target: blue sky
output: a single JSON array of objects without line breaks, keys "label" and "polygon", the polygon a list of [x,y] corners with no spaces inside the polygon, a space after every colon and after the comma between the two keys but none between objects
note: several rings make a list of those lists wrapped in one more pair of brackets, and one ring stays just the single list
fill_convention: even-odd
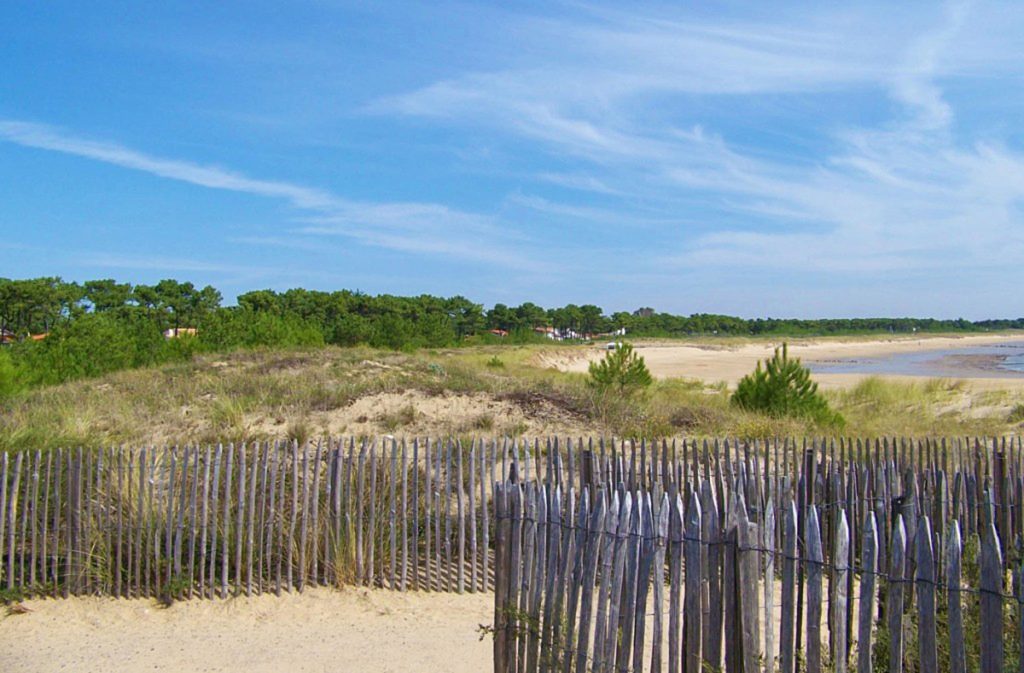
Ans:
[{"label": "blue sky", "polygon": [[0,5],[0,276],[112,277],[141,283],[171,277],[218,286],[228,299],[251,288],[359,289],[372,293],[464,295],[485,303],[597,303],[610,312],[646,305],[680,314],[702,311],[752,316],[859,316],[1014,317],[1024,314],[1024,5],[1017,3],[471,3],[322,2],[123,3],[7,2]]}]

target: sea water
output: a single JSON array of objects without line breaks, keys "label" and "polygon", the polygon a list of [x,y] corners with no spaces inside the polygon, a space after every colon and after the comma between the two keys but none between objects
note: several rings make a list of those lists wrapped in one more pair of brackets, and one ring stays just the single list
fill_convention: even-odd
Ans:
[{"label": "sea water", "polygon": [[990,377],[995,378],[1024,377],[1024,340],[989,345],[895,353],[883,356],[848,358],[829,360],[806,360],[805,364],[814,372],[842,374],[894,375],[934,377]]}]

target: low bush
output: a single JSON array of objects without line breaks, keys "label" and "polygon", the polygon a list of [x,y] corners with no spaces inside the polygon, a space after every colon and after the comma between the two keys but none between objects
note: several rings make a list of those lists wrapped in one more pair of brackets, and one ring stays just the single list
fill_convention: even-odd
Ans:
[{"label": "low bush", "polygon": [[591,363],[589,367],[590,384],[601,392],[614,392],[623,396],[628,396],[651,385],[653,379],[642,357],[638,355],[630,344],[619,344],[615,349],[607,353],[601,361]]},{"label": "low bush", "polygon": [[741,380],[731,398],[732,403],[745,410],[765,413],[773,417],[797,417],[808,418],[821,425],[837,426],[843,424],[842,416],[831,409],[826,399],[818,390],[818,385],[810,379],[810,370],[803,366],[798,358],[790,360],[786,343],[775,349],[773,357],[766,361],[758,361],[755,371]]}]

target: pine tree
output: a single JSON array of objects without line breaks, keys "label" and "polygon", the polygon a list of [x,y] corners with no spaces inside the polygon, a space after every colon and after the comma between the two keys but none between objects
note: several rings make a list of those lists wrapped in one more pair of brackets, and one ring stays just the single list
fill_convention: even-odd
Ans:
[{"label": "pine tree", "polygon": [[798,358],[789,359],[787,343],[775,349],[773,357],[763,363],[759,361],[753,373],[746,376],[741,380],[731,399],[734,404],[744,409],[763,412],[775,417],[792,416],[810,418],[822,424],[842,424],[842,417],[830,409],[827,401],[818,390],[818,384],[811,380],[809,369],[803,366]]},{"label": "pine tree", "polygon": [[590,384],[603,392],[614,391],[622,395],[628,395],[650,385],[653,380],[642,356],[637,355],[630,344],[619,344],[614,350],[608,353],[601,361],[593,362],[589,365]]}]

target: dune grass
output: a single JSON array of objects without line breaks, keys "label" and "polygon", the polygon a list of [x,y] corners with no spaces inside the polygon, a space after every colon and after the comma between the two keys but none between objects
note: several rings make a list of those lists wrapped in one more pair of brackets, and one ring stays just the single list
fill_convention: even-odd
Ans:
[{"label": "dune grass", "polygon": [[974,391],[964,381],[944,379],[924,379],[920,382],[899,382],[871,376],[848,389],[828,392],[829,399],[847,419],[847,427],[859,436],[900,435],[929,436],[978,435],[992,435],[1015,431],[1019,425],[1012,413],[1012,402],[1022,399],[1022,392],[1008,390]]},{"label": "dune grass", "polygon": [[[961,382],[936,379],[911,384],[871,377],[848,389],[826,391],[830,403],[846,420],[844,427],[821,427],[808,420],[776,418],[735,408],[724,385],[677,379],[656,380],[644,393],[627,398],[601,393],[586,385],[586,376],[538,367],[538,355],[555,346],[529,345],[429,350],[407,353],[361,348],[332,348],[241,351],[222,355],[201,355],[188,362],[114,373],[103,377],[37,389],[7,400],[0,407],[0,450],[127,444],[201,443],[275,438],[310,439],[325,433],[319,420],[326,414],[342,412],[367,395],[416,391],[424,396],[473,395],[496,400],[514,400],[528,410],[533,403],[555,407],[579,422],[563,432],[578,432],[582,425],[595,434],[626,436],[720,436],[753,437],[820,435],[872,436],[887,435],[991,435],[1016,431],[1024,421],[1024,391],[974,391]],[[477,409],[464,418],[448,419],[436,431],[469,435],[515,434],[527,431],[524,425],[507,422],[499,412]],[[412,422],[427,420],[411,401],[407,407],[372,414],[365,420],[376,433],[404,434]],[[254,434],[252,418],[266,419]]]}]

